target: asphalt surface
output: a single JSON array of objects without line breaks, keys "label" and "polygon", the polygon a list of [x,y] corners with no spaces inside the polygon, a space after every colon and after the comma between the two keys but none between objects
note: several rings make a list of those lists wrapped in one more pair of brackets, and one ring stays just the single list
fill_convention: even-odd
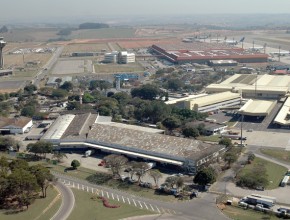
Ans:
[{"label": "asphalt surface", "polygon": [[[202,220],[214,219],[217,220],[227,220],[228,218],[220,212],[220,210],[216,207],[215,200],[216,196],[212,194],[207,193],[203,193],[202,198],[197,198],[189,201],[181,202],[166,202],[140,197],[121,191],[88,183],[87,181],[82,180],[74,178],[69,176],[53,173],[58,179],[71,187],[77,188],[81,190],[86,190],[89,192],[94,192],[97,190],[101,195],[115,200],[122,201],[123,198],[124,201],[129,200],[130,205],[138,204],[138,203],[142,204],[141,209],[147,207],[150,211],[149,207],[154,207],[154,211],[161,215],[165,214],[168,215],[166,219],[179,219]],[[164,212],[160,210],[165,210]],[[171,218],[169,216],[173,216]]]},{"label": "asphalt surface", "polygon": [[57,212],[51,219],[52,220],[64,220],[68,218],[72,211],[74,207],[75,201],[74,195],[71,189],[63,184],[59,182],[56,185],[57,188],[60,192],[62,196],[62,202],[61,206]]}]

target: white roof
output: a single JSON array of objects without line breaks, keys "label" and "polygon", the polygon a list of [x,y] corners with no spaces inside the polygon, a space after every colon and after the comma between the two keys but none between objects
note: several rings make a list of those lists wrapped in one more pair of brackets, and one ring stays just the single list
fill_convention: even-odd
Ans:
[{"label": "white roof", "polygon": [[200,107],[214,104],[233,99],[240,98],[240,94],[236,93],[233,93],[228,91],[226,92],[219,93],[208,95],[209,96],[199,97],[195,99],[189,100],[187,101],[189,101],[191,105],[197,105]]},{"label": "white roof", "polygon": [[244,114],[242,115],[259,116],[266,116],[271,112],[275,105],[276,105],[277,101],[271,101],[259,100],[255,100],[250,99],[248,102],[239,109],[239,113]]},{"label": "white roof", "polygon": [[68,127],[75,117],[75,115],[69,114],[65,115],[63,115],[57,118],[57,120],[52,124],[48,130],[44,135],[42,138],[43,139],[60,139],[65,132]]},{"label": "white roof", "polygon": [[278,114],[274,120],[275,123],[282,125],[290,125],[290,98],[287,98],[287,99],[281,109]]},{"label": "white roof", "polygon": [[165,104],[176,104],[177,102],[186,101],[190,99],[196,98],[204,96],[206,96],[209,94],[203,93],[202,94],[194,95],[190,95],[185,97],[173,99],[165,102]]}]

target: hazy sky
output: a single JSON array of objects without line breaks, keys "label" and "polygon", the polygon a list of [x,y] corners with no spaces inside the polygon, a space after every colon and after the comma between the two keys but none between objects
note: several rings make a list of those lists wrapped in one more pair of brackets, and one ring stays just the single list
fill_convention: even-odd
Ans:
[{"label": "hazy sky", "polygon": [[115,0],[0,0],[0,20],[4,21],[14,20],[49,19],[59,17],[73,18],[91,16],[105,16],[124,15],[128,14],[133,15],[169,15],[188,14],[229,13],[289,13],[290,5],[290,0],[197,0]]}]

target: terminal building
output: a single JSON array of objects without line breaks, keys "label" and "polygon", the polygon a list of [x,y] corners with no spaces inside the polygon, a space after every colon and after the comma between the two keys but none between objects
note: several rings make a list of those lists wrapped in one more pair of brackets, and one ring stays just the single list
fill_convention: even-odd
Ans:
[{"label": "terminal building", "polygon": [[191,139],[169,136],[160,133],[162,130],[132,125],[128,126],[118,123],[113,123],[102,116],[94,114],[88,114],[74,115],[70,114],[60,116],[51,126],[43,136],[42,139],[51,142],[60,149],[74,150],[75,149],[94,149],[100,152],[119,154],[135,159],[140,159],[148,161],[154,161],[160,164],[175,167],[188,173],[194,174],[200,165],[215,159],[226,150],[222,145],[204,143],[200,141]]},{"label": "terminal building", "polygon": [[206,87],[206,92],[211,93],[218,93],[227,91],[236,92],[242,94],[242,98],[259,99],[274,99],[276,100],[284,97],[289,94],[290,90],[290,76],[265,75],[249,74],[236,74],[219,84],[212,84]]},{"label": "terminal building", "polygon": [[[224,60],[223,65],[227,65],[230,63],[225,63],[225,60],[232,60],[241,63],[259,63],[268,61],[268,55],[266,54],[255,51],[250,51],[246,50],[226,44],[220,43],[215,43],[195,42],[189,43],[179,42],[181,43],[169,44],[155,44],[151,46],[152,51],[162,56],[169,61],[177,64],[190,63],[196,63],[207,64],[211,61],[216,60]],[[236,65],[233,62],[232,65]],[[221,64],[216,63],[220,66]]]},{"label": "terminal building", "polygon": [[135,62],[135,54],[133,53],[128,53],[127,51],[117,52],[119,51],[114,51],[110,53],[106,53],[104,57],[104,63],[118,63],[122,64],[133,63]]}]

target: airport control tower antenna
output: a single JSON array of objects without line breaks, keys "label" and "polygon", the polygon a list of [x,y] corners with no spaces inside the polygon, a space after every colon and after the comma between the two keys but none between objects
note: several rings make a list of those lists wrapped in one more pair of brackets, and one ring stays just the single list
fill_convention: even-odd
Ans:
[{"label": "airport control tower antenna", "polygon": [[0,69],[3,69],[4,65],[3,52],[3,48],[5,47],[6,43],[7,42],[5,42],[3,37],[0,37]]}]

